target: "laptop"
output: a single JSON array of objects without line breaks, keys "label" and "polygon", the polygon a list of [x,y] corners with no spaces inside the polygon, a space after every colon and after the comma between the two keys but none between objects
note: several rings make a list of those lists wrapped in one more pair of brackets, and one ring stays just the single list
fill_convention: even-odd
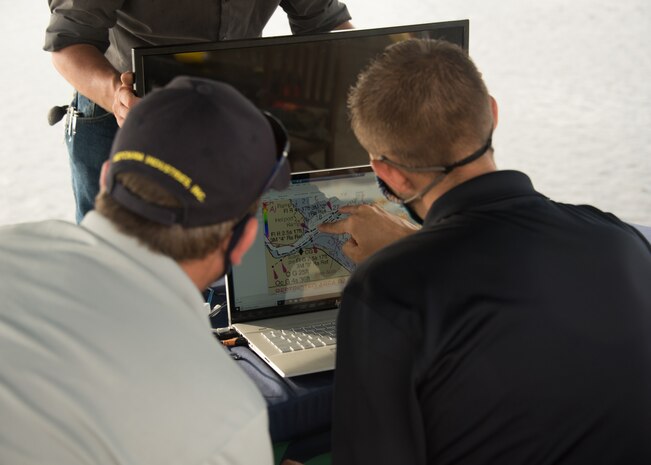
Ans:
[{"label": "laptop", "polygon": [[324,234],[316,227],[323,222],[333,222],[345,217],[338,211],[341,205],[371,203],[379,203],[388,210],[398,211],[399,207],[386,201],[379,189],[370,165],[292,173],[290,185],[285,191],[270,191],[262,197],[257,214],[259,225],[256,240],[239,265],[233,268],[226,278],[227,304],[230,325],[247,340],[251,349],[283,378],[335,369],[336,337],[335,325],[342,291],[355,265],[342,251],[342,246],[348,239],[347,235]]}]

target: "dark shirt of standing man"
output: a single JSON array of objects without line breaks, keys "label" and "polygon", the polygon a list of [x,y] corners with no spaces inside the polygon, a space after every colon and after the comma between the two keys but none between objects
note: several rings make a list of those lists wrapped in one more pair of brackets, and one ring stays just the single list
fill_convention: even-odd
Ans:
[{"label": "dark shirt of standing man", "polygon": [[[474,64],[460,48],[441,41],[410,40],[392,46],[361,75],[349,98],[353,127],[390,199],[403,203],[416,219],[424,219],[423,228],[373,254],[357,268],[344,291],[339,318],[334,407],[333,464],[340,465],[365,463],[382,464],[651,464],[651,246],[636,229],[593,207],[557,203],[535,191],[527,175],[514,171],[496,171],[490,137],[497,124],[497,107]],[[363,207],[352,208],[349,219],[323,229],[341,233]],[[350,249],[363,239],[352,234]]]},{"label": "dark shirt of standing man", "polygon": [[352,27],[346,6],[337,0],[203,0],[181,1],[147,0],[48,0],[51,16],[46,32],[44,49],[51,52],[54,67],[76,90],[66,121],[65,138],[69,153],[78,222],[93,205],[99,186],[100,168],[108,156],[115,132],[122,123],[130,108],[140,100],[133,93],[133,76],[131,72],[131,51],[132,47],[198,42],[207,42],[260,37],[265,26],[279,5],[286,12],[293,34],[321,32]]}]

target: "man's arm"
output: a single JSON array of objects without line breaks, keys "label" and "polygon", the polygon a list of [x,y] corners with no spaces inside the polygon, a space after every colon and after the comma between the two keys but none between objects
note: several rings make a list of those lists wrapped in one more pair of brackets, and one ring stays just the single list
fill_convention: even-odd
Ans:
[{"label": "man's arm", "polygon": [[133,77],[131,73],[124,73],[120,75],[99,50],[95,46],[87,44],[74,44],[52,53],[52,62],[57,71],[79,92],[98,104],[106,110],[114,113],[119,125],[121,125],[130,107],[134,105],[139,99],[132,93]]},{"label": "man's arm", "polygon": [[349,215],[345,219],[331,223],[323,223],[318,227],[321,232],[336,234],[350,233],[350,238],[344,245],[342,249],[345,255],[358,264],[382,248],[419,230],[419,227],[395,215],[390,214],[377,205],[359,205],[340,207],[339,212]]},{"label": "man's arm", "polygon": [[284,10],[288,17],[289,23],[293,34],[301,34],[325,32],[342,29],[352,29],[353,27],[350,21],[351,17],[345,4],[336,0],[281,0],[279,5]]},{"label": "man's arm", "polygon": [[119,10],[125,0],[48,0],[51,16],[45,35],[44,50],[52,52],[52,60],[55,68],[76,90],[108,111],[115,113],[120,125],[129,107],[137,101],[131,88],[133,83],[131,76],[122,76],[103,55],[109,46],[109,29],[115,25]]},{"label": "man's arm", "polygon": [[354,29],[354,28],[353,24],[349,21],[345,21],[333,29],[334,30],[343,30]]}]

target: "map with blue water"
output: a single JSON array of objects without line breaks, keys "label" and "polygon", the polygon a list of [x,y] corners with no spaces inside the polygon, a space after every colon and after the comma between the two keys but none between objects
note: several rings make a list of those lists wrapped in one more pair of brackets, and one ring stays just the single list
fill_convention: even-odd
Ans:
[{"label": "map with blue water", "polygon": [[[315,195],[290,199],[281,199],[262,203],[268,289],[273,292],[285,292],[295,286],[304,286],[325,280],[329,286],[334,279],[343,284],[354,268],[355,264],[342,253],[342,246],[348,239],[347,235],[326,234],[319,231],[318,227],[321,223],[336,221],[343,218],[338,209],[344,202],[337,197],[327,197],[319,191]],[[363,202],[363,198],[347,199],[346,204]]]}]

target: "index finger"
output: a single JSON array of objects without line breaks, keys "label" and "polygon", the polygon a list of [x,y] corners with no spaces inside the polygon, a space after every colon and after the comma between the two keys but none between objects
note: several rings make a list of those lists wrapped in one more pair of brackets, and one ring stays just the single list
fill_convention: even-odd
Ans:
[{"label": "index finger", "polygon": [[329,223],[322,223],[318,225],[318,229],[322,232],[332,234],[343,234],[348,232],[345,224],[347,220],[341,220]]},{"label": "index finger", "polygon": [[347,204],[349,205],[342,205],[338,207],[338,211],[339,211],[343,213],[351,214],[353,213],[357,210],[359,206],[357,205],[351,204]]}]

